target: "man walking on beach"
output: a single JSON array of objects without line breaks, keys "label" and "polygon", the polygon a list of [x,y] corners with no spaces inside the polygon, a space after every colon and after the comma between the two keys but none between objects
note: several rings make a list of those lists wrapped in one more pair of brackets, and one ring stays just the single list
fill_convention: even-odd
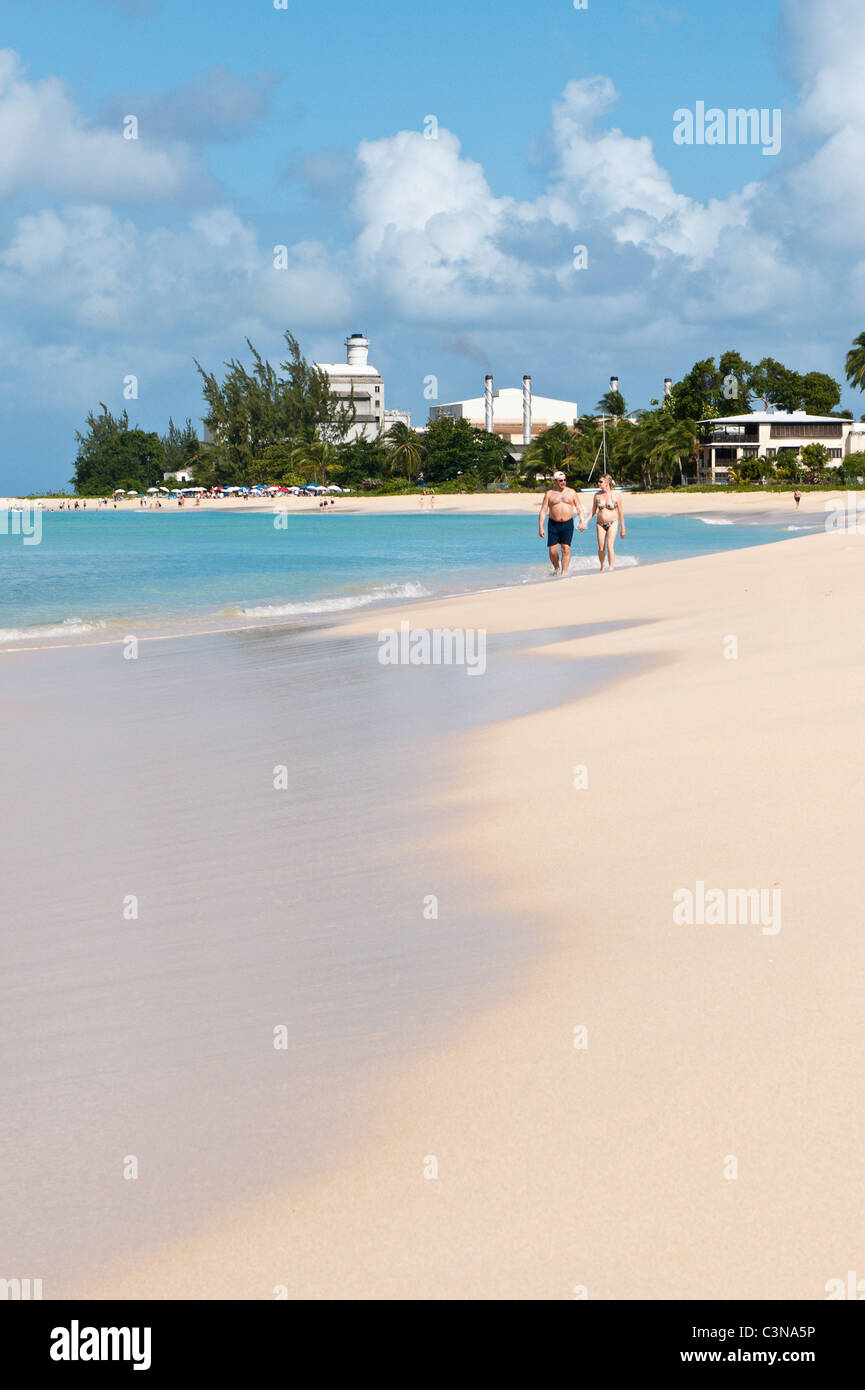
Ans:
[{"label": "man walking on beach", "polygon": [[[548,530],[546,540],[554,573],[564,576],[569,567],[574,524],[573,516],[576,509],[579,516],[579,531],[585,531],[585,522],[582,500],[575,490],[567,486],[565,472],[557,471],[553,476],[553,488],[546,492],[540,511],[539,524],[539,536],[544,539],[544,522],[549,512]],[[559,549],[561,553],[561,563],[559,559]]]}]

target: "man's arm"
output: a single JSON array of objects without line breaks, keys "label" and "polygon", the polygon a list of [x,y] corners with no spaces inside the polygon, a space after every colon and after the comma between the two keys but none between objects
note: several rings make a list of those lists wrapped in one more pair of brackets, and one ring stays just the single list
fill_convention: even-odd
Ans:
[{"label": "man's arm", "polygon": [[572,489],[572,494],[575,501],[579,518],[579,530],[582,531],[585,529],[586,520],[582,497],[579,493]]},{"label": "man's arm", "polygon": [[545,538],[544,525],[549,506],[549,490],[544,495],[539,517],[539,534],[541,538]]}]

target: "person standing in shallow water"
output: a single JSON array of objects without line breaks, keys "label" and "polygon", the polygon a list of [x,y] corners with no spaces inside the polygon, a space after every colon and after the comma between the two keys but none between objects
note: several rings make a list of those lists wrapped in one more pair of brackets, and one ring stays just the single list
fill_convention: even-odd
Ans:
[{"label": "person standing in shallow water", "polygon": [[794,493],[795,506],[798,512],[800,504],[801,499],[801,495],[798,489]]},{"label": "person standing in shallow water", "polygon": [[[555,574],[565,576],[569,567],[574,526],[574,511],[579,513],[579,531],[585,530],[582,500],[574,490],[567,486],[565,472],[557,471],[553,476],[553,488],[546,492],[542,504],[539,519],[539,535],[544,540],[544,520],[549,513],[548,533],[546,539],[551,563]],[[561,553],[561,565],[559,559],[559,549]]]},{"label": "person standing in shallow water", "polygon": [[610,572],[614,568],[616,532],[620,524],[622,538],[626,537],[626,531],[621,499],[613,496],[613,481],[610,475],[604,474],[599,479],[600,491],[596,493],[593,502],[592,516],[597,518],[598,554],[602,573],[606,559]]}]

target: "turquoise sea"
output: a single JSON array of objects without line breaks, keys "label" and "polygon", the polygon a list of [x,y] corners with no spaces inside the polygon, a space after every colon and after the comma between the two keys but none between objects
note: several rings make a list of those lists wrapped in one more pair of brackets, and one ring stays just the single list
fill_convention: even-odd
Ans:
[{"label": "turquoise sea", "polygon": [[[140,636],[280,623],[297,627],[320,623],[355,609],[417,597],[548,581],[546,552],[531,514],[416,514],[361,516],[336,512],[287,515],[279,527],[273,514],[116,512],[43,513],[41,542],[27,545],[8,520],[0,528],[0,644],[106,641],[133,629]],[[616,556],[620,568],[787,539],[792,532],[812,529],[778,520],[731,519],[709,515],[634,518]],[[597,570],[594,534],[591,527],[575,540],[571,571],[575,578]]]}]

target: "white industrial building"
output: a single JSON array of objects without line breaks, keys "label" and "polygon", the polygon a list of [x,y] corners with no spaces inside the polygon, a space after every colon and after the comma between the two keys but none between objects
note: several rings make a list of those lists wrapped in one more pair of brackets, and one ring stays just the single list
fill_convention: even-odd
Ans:
[{"label": "white industrial building", "polygon": [[474,427],[496,433],[511,443],[526,445],[552,425],[563,422],[572,429],[578,417],[577,403],[533,395],[530,376],[524,376],[522,387],[494,389],[493,377],[489,375],[485,378],[484,396],[434,406],[430,408],[430,421],[448,417],[455,419],[466,419]]},{"label": "white industrial building", "polygon": [[360,333],[354,333],[345,339],[347,361],[339,364],[319,363],[315,365],[329,376],[331,392],[348,406],[353,394],[356,416],[355,423],[345,436],[348,441],[364,438],[372,440],[378,438],[389,425],[385,420],[384,383],[380,373],[368,363],[369,340]]},{"label": "white industrial building", "polygon": [[700,445],[698,456],[698,482],[726,483],[730,469],[749,458],[761,457],[772,459],[782,450],[792,450],[798,455],[803,447],[813,443],[825,445],[829,455],[829,466],[840,466],[843,458],[852,453],[865,451],[865,424],[832,416],[820,417],[798,410],[793,412],[777,411],[749,412],[741,415],[720,417],[698,422]]}]

